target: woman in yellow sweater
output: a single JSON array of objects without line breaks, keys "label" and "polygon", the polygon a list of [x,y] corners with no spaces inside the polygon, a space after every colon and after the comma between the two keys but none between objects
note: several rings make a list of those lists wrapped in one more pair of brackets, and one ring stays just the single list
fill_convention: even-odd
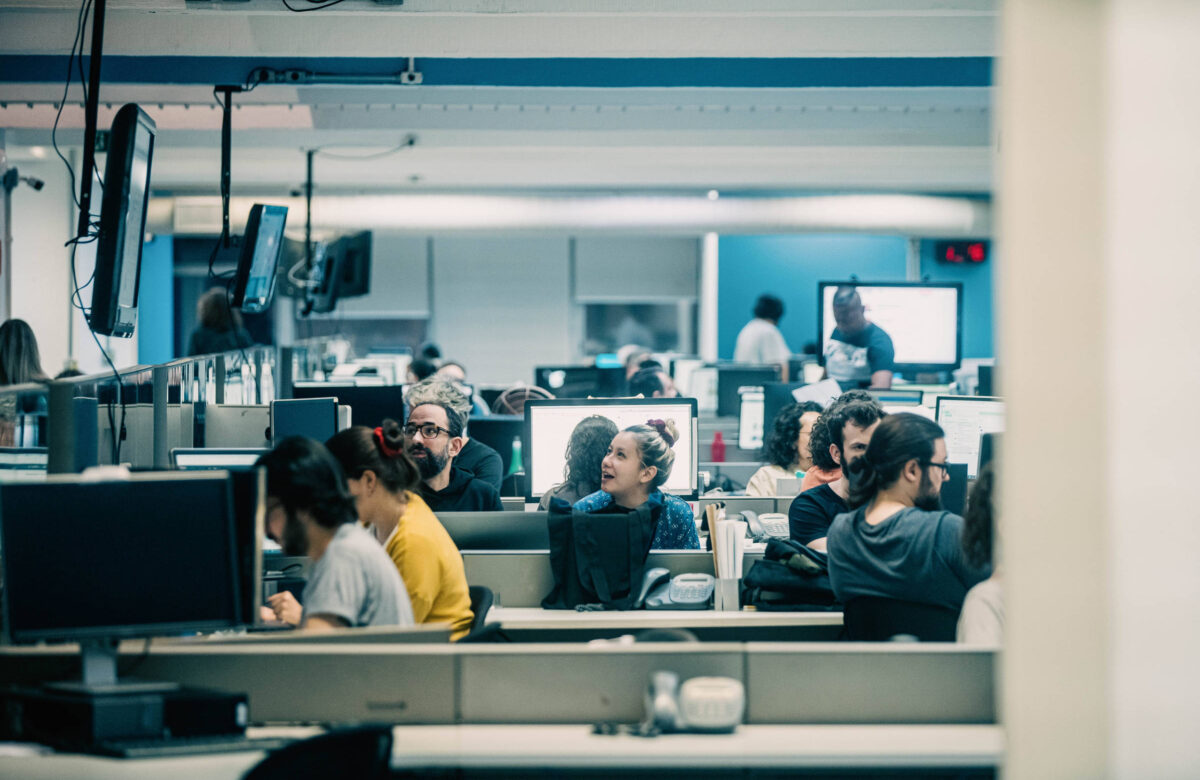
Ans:
[{"label": "woman in yellow sweater", "polygon": [[342,431],[327,441],[326,446],[342,466],[351,493],[355,499],[360,520],[371,529],[397,567],[408,591],[416,621],[420,623],[449,623],[452,629],[452,640],[460,639],[468,633],[473,619],[464,567],[459,551],[447,532],[427,505],[414,491],[419,481],[419,471],[404,451],[402,430],[397,422],[385,419],[382,427],[373,429],[358,425]]}]

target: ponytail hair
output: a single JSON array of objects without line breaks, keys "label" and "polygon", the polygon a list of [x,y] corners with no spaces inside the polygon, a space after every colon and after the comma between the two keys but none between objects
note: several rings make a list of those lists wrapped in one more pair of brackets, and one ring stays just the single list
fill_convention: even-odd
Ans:
[{"label": "ponytail hair", "polygon": [[666,482],[669,477],[675,458],[672,448],[678,437],[678,430],[673,420],[654,419],[643,425],[637,425],[626,428],[624,432],[632,434],[637,444],[643,467],[654,467],[658,470],[650,485],[651,490],[656,489]]},{"label": "ponytail hair", "polygon": [[354,426],[338,433],[329,439],[326,446],[340,464],[346,479],[359,479],[368,470],[374,472],[381,483],[390,493],[399,494],[415,489],[420,480],[418,469],[404,449],[404,439],[401,427],[397,421],[386,418],[380,427],[373,429],[363,426]]},{"label": "ponytail hair", "polygon": [[931,461],[934,451],[934,442],[945,437],[943,429],[932,421],[922,416],[910,413],[898,413],[885,416],[873,433],[866,452],[848,465],[850,485],[849,505],[854,508],[867,504],[881,491],[894,485],[899,479],[905,465],[915,458],[924,469]]}]

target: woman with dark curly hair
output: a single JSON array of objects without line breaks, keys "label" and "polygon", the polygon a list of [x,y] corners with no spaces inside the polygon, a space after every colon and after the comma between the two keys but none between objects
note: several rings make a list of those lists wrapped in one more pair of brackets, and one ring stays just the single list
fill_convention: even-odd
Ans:
[{"label": "woman with dark curly hair", "polygon": [[765,441],[764,454],[767,464],[758,469],[748,482],[746,491],[749,496],[777,496],[776,485],[779,479],[793,479],[807,471],[813,464],[813,458],[810,448],[810,439],[814,426],[822,411],[821,406],[814,402],[808,401],[803,403],[793,403],[782,408],[773,421],[772,428]]},{"label": "woman with dark curly hair", "polygon": [[966,559],[973,566],[984,567],[992,564],[992,575],[969,590],[964,601],[957,628],[957,638],[959,642],[997,646],[1001,645],[1004,620],[1003,599],[999,568],[993,561],[993,549],[995,533],[995,463],[989,463],[980,472],[972,490],[964,519],[962,541]]},{"label": "woman with dark curly hair", "polygon": [[619,431],[617,425],[609,419],[600,415],[591,415],[578,423],[572,432],[565,454],[564,482],[550,488],[543,496],[539,505],[539,510],[547,510],[551,498],[557,497],[573,504],[581,498],[600,490],[601,464],[613,439]]}]

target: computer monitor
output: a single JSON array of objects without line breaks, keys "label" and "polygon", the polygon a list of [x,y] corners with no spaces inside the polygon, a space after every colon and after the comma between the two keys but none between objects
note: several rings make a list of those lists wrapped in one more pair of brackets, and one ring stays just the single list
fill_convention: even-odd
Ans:
[{"label": "computer monitor", "polygon": [[735,417],[739,412],[739,388],[746,386],[762,386],[766,383],[780,381],[780,367],[773,365],[751,365],[730,364],[717,366],[717,417]]},{"label": "computer monitor", "polygon": [[332,252],[338,256],[337,299],[368,295],[370,291],[370,276],[372,257],[372,234],[369,230],[342,237],[335,242]]},{"label": "computer monitor", "polygon": [[277,267],[283,243],[283,234],[288,210],[285,206],[254,204],[251,209],[242,241],[240,256],[232,289],[231,306],[248,313],[258,313],[267,309],[271,304],[277,277]]},{"label": "computer monitor", "polygon": [[757,450],[762,448],[764,443],[764,392],[762,387],[749,386],[740,388],[740,399],[738,437],[738,448],[745,450]]},{"label": "computer monitor", "polygon": [[291,436],[304,436],[323,443],[338,431],[338,400],[332,396],[320,398],[276,400],[271,403],[271,421],[272,441],[274,445]]},{"label": "computer monitor", "polygon": [[955,514],[962,516],[965,510],[967,498],[968,472],[968,465],[960,463],[949,463],[947,471],[948,480],[940,488],[940,499],[942,508]]},{"label": "computer monitor", "polygon": [[467,428],[467,435],[498,452],[503,462],[502,473],[506,475],[511,471],[514,438],[521,441],[522,453],[526,449],[524,439],[525,432],[523,415],[490,415],[483,417],[474,417],[469,420]]},{"label": "computer monitor", "polygon": [[916,406],[921,404],[923,400],[923,391],[919,390],[893,389],[871,389],[867,391],[875,401],[882,405],[903,406],[907,405]]},{"label": "computer monitor", "polygon": [[266,528],[267,475],[265,467],[254,467],[228,473],[231,491],[239,581],[240,598],[239,607],[240,613],[239,622],[245,625],[255,625],[262,622],[260,608],[263,604],[263,551]]},{"label": "computer monitor", "polygon": [[336,308],[338,297],[338,283],[341,271],[341,257],[335,250],[334,245],[319,245],[314,254],[313,267],[310,273],[311,286],[306,291],[306,297],[312,305],[311,311],[319,313],[330,313]]},{"label": "computer monitor", "polygon": [[998,433],[1004,431],[1005,406],[1002,399],[995,397],[963,396],[938,396],[936,402],[936,420],[946,433],[947,461],[953,463],[964,463],[968,465],[968,477],[974,479],[977,475],[981,438],[984,433]]},{"label": "computer monitor", "polygon": [[484,513],[474,512],[438,512],[438,518],[459,550],[549,550],[549,536],[546,512],[505,511]]},{"label": "computer monitor", "polygon": [[691,376],[694,371],[704,366],[705,362],[702,358],[686,357],[680,357],[671,359],[669,368],[674,384],[681,395],[689,397],[695,397],[695,391],[691,385]]},{"label": "computer monitor", "polygon": [[55,475],[40,483],[0,484],[0,548],[4,553],[3,580],[4,625],[11,642],[76,641],[83,643],[84,688],[116,684],[116,641],[122,638],[174,635],[231,628],[241,623],[240,592],[230,482],[226,475],[154,473],[109,482]]},{"label": "computer monitor", "polygon": [[251,469],[259,457],[268,450],[260,448],[173,448],[170,453],[172,469],[182,471],[208,471],[217,470],[240,471]]},{"label": "computer monitor", "polygon": [[673,446],[675,461],[670,475],[661,490],[694,501],[698,496],[697,461],[698,455],[698,434],[697,405],[695,399],[576,399],[530,400],[525,405],[525,441],[528,445],[524,452],[527,501],[536,501],[551,487],[563,481],[566,449],[572,433],[579,422],[592,415],[601,415],[613,421],[619,430],[654,419],[673,420],[679,432],[679,439]]},{"label": "computer monitor", "polygon": [[405,385],[355,386],[333,386],[317,384],[296,384],[293,389],[293,398],[298,399],[309,399],[335,397],[338,405],[347,405],[351,407],[351,422],[355,425],[361,425],[373,428],[381,426],[384,419],[391,419],[403,424],[407,416],[406,406],[404,400]]},{"label": "computer monitor", "polygon": [[623,368],[602,368],[595,366],[574,366],[535,366],[534,384],[549,391],[557,398],[613,397],[625,394],[625,377]]},{"label": "computer monitor", "polygon": [[114,117],[106,165],[99,234],[97,239],[93,291],[89,321],[90,328],[97,334],[131,338],[136,326],[139,286],[139,276],[156,130],[155,122],[134,103],[122,107]]},{"label": "computer monitor", "polygon": [[818,350],[822,366],[826,361],[826,349],[834,332],[833,299],[839,287],[855,287],[866,309],[866,318],[884,330],[891,338],[895,353],[895,371],[902,373],[949,371],[958,368],[961,362],[962,283],[896,283],[890,282],[824,281],[818,283]]},{"label": "computer monitor", "polygon": [[770,382],[762,384],[763,396],[763,433],[769,431],[780,411],[785,407],[796,402],[793,391],[805,386],[802,382]]}]

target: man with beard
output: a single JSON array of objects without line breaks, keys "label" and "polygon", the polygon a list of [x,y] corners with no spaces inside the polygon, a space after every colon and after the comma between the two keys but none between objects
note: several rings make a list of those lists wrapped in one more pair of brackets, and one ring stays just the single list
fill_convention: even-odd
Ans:
[{"label": "man with beard", "polygon": [[304,592],[303,608],[287,590],[269,597],[264,616],[312,630],[330,630],[353,626],[414,626],[415,622],[408,593],[393,562],[371,534],[358,525],[354,500],[348,490],[339,464],[321,443],[297,436],[287,438],[256,462],[267,470],[267,532],[270,537],[281,544],[286,555],[307,555],[313,562]]},{"label": "man with beard", "polygon": [[406,450],[417,466],[422,480],[420,495],[433,512],[482,511],[501,511],[503,507],[497,489],[454,464],[454,460],[463,448],[466,417],[456,404],[457,398],[449,396],[450,390],[444,398],[434,394],[422,395],[418,403],[412,407],[403,430]]},{"label": "man with beard", "polygon": [[829,444],[829,455],[842,469],[841,477],[831,483],[819,485],[803,492],[791,502],[788,513],[791,539],[823,552],[826,548],[826,536],[835,516],[849,511],[850,479],[847,465],[858,459],[866,452],[873,433],[886,413],[874,399],[866,400],[854,400],[844,404],[836,402],[815,422],[816,426],[826,425]]},{"label": "man with beard", "polygon": [[875,430],[865,454],[851,463],[850,504],[855,510],[836,516],[827,536],[829,571],[833,592],[843,604],[857,597],[880,597],[938,606],[959,611],[968,589],[990,576],[990,566],[977,567],[968,562],[962,549],[963,518],[940,509],[940,487],[948,479],[944,433],[936,423],[916,414],[903,413],[886,416]]}]

